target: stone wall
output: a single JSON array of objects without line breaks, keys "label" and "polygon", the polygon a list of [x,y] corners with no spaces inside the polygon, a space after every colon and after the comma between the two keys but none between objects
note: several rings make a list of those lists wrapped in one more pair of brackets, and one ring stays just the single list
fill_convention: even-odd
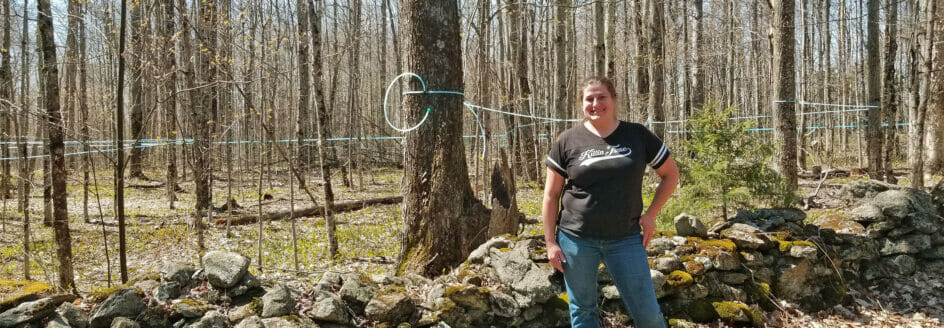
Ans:
[{"label": "stone wall", "polygon": [[[407,322],[413,327],[569,327],[566,295],[561,275],[547,263],[542,236],[516,237],[506,235],[493,238],[472,252],[467,261],[449,273],[432,280],[417,275],[368,277],[360,274],[328,272],[313,278],[316,283],[260,281],[247,271],[249,260],[240,254],[215,251],[204,256],[202,269],[185,264],[166,264],[158,274],[139,277],[126,285],[91,296],[73,306],[72,297],[62,295],[23,297],[0,313],[0,327],[316,327],[398,327]],[[728,221],[707,228],[696,218],[684,214],[675,219],[677,233],[662,233],[649,245],[650,271],[664,315],[674,327],[719,320],[738,325],[763,326],[767,312],[786,302],[813,312],[847,300],[846,289],[854,285],[868,285],[885,278],[907,276],[921,269],[944,275],[944,240],[941,233],[941,203],[926,193],[877,182],[853,182],[841,191],[848,206],[809,223],[804,212],[792,209],[765,209],[739,212]],[[599,267],[600,305],[607,320],[630,322],[605,267]]]}]

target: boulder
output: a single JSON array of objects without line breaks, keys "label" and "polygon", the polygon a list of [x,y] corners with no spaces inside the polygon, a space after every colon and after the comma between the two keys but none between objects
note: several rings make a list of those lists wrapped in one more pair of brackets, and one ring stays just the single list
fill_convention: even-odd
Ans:
[{"label": "boulder", "polygon": [[456,286],[451,286],[445,289],[444,296],[463,308],[481,311],[489,311],[490,309],[489,296],[488,298],[489,289],[485,287],[480,287],[473,285],[460,285]]},{"label": "boulder", "polygon": [[650,242],[646,250],[649,256],[656,256],[665,254],[667,252],[674,250],[679,244],[671,238],[667,237],[658,237],[650,240]]},{"label": "boulder", "polygon": [[500,291],[491,291],[488,295],[489,307],[495,316],[506,318],[514,318],[519,316],[521,312],[518,304],[513,297]]},{"label": "boulder", "polygon": [[902,276],[907,276],[911,275],[915,272],[917,267],[914,257],[907,255],[902,254],[899,255],[883,258],[883,261],[888,271]]},{"label": "boulder", "polygon": [[721,237],[729,239],[735,243],[739,249],[747,249],[752,250],[757,249],[761,249],[770,244],[770,239],[766,237],[760,229],[743,223],[735,223],[728,228],[721,231]]},{"label": "boulder", "polygon": [[248,271],[249,259],[244,256],[234,252],[218,251],[210,251],[203,258],[204,272],[209,283],[216,288],[225,289],[235,286]]},{"label": "boulder", "polygon": [[905,218],[915,209],[912,205],[912,195],[908,192],[904,190],[888,190],[878,194],[871,200],[871,204],[882,209],[882,213],[887,217],[900,220]]},{"label": "boulder", "polygon": [[900,254],[916,254],[930,248],[931,246],[931,241],[930,236],[921,234],[917,234],[913,235],[909,235],[900,239],[889,239],[887,238],[882,240],[882,246],[880,253],[885,256]]},{"label": "boulder", "polygon": [[409,296],[402,287],[391,286],[374,294],[374,297],[369,301],[365,308],[365,314],[369,320],[388,323],[398,323],[407,320],[413,313],[415,309]]},{"label": "boulder", "polygon": [[788,254],[792,257],[797,258],[816,259],[818,254],[818,250],[814,247],[806,245],[796,245],[791,247]]},{"label": "boulder", "polygon": [[295,301],[288,288],[281,284],[277,284],[276,286],[268,290],[262,298],[262,309],[261,318],[267,318],[288,315],[293,311],[295,305]]},{"label": "boulder", "polygon": [[330,322],[340,324],[350,324],[350,317],[342,300],[333,294],[323,292],[319,295],[319,299],[314,304],[311,309],[307,314],[309,316],[314,320]]},{"label": "boulder", "polygon": [[35,301],[25,302],[21,303],[15,307],[0,313],[0,327],[14,327],[26,323],[30,323],[40,321],[52,315],[60,304],[74,300],[76,297],[72,295],[57,295],[40,299]]},{"label": "boulder", "polygon": [[898,227],[898,223],[891,221],[882,221],[869,224],[866,228],[866,237],[875,239],[883,237],[890,231]]},{"label": "boulder", "polygon": [[925,259],[944,259],[944,246],[935,246],[926,251],[921,253],[920,256]]},{"label": "boulder", "polygon": [[601,293],[604,299],[611,300],[618,300],[620,299],[620,295],[618,289],[615,285],[606,285],[608,286],[603,286],[601,289]]},{"label": "boulder", "polygon": [[171,309],[174,313],[188,319],[200,318],[204,316],[206,312],[212,309],[210,305],[201,300],[185,299],[173,301]]},{"label": "boulder", "polygon": [[139,324],[131,319],[124,317],[118,317],[114,318],[109,328],[140,328]]},{"label": "boulder", "polygon": [[181,292],[181,285],[175,280],[171,281],[166,281],[153,290],[151,294],[152,296],[152,300],[156,301],[160,303],[165,303],[174,299],[180,296]]},{"label": "boulder", "polygon": [[855,208],[848,212],[849,216],[854,220],[860,222],[869,222],[867,223],[885,221],[886,218],[881,208],[872,203],[863,203]]},{"label": "boulder", "polygon": [[37,281],[13,281],[0,279],[0,314],[24,302],[34,301],[49,295],[53,291],[52,287],[45,283]]},{"label": "boulder", "polygon": [[718,270],[722,270],[727,271],[732,270],[736,270],[740,269],[740,262],[735,254],[725,251],[718,251],[717,254],[712,257],[711,260],[712,267]]},{"label": "boulder", "polygon": [[682,270],[683,266],[678,256],[674,255],[664,255],[653,259],[653,268],[663,273],[669,273],[676,270]]},{"label": "boulder", "polygon": [[942,222],[936,217],[924,212],[915,212],[907,217],[904,222],[905,225],[913,226],[917,232],[924,234],[936,234],[940,229]]},{"label": "boulder", "polygon": [[88,327],[89,323],[87,315],[81,310],[70,302],[64,302],[55,309],[55,314],[47,327],[60,327],[83,328]]},{"label": "boulder", "polygon": [[363,315],[364,309],[368,301],[369,302],[376,290],[376,287],[369,283],[369,280],[356,273],[351,274],[342,275],[343,283],[338,293],[342,301],[353,310],[357,315]]},{"label": "boulder", "polygon": [[141,326],[143,328],[162,328],[170,326],[169,317],[171,313],[162,306],[155,306],[153,307],[149,307],[139,314],[135,319]]},{"label": "boulder", "polygon": [[697,237],[706,238],[708,233],[707,229],[701,221],[695,217],[684,213],[682,213],[674,218],[675,229],[678,236],[688,237],[692,236]]},{"label": "boulder", "polygon": [[879,193],[892,189],[898,189],[898,186],[886,183],[876,180],[857,180],[845,184],[840,190],[840,195],[848,199],[872,198]]},{"label": "boulder", "polygon": [[90,325],[93,328],[98,328],[109,327],[113,319],[117,317],[135,317],[145,309],[145,305],[142,299],[142,296],[137,289],[123,288],[110,295],[105,301],[98,306],[91,318]]},{"label": "boulder", "polygon": [[318,328],[319,326],[306,318],[302,318],[294,316],[284,316],[286,317],[266,318],[261,320],[262,324],[265,328]]},{"label": "boulder", "polygon": [[332,292],[341,286],[341,277],[339,273],[332,271],[325,271],[322,275],[316,285],[322,290],[328,291],[332,291]]},{"label": "boulder", "polygon": [[196,271],[194,267],[189,264],[173,262],[175,263],[168,263],[161,268],[161,279],[165,282],[175,282],[180,286],[187,286]]},{"label": "boulder", "polygon": [[497,236],[487,241],[478,247],[470,253],[468,259],[471,263],[478,264],[489,264],[484,262],[492,249],[497,249],[508,248],[511,246],[511,242],[503,236]]},{"label": "boulder", "polygon": [[221,313],[215,310],[207,311],[204,316],[197,321],[187,326],[187,328],[227,328],[229,324],[227,317]]},{"label": "boulder", "polygon": [[265,328],[262,322],[262,319],[257,316],[250,316],[238,322],[233,328]]},{"label": "boulder", "polygon": [[661,272],[657,270],[650,270],[650,277],[652,281],[657,297],[661,297],[665,295],[665,286],[667,282],[666,276]]},{"label": "boulder", "polygon": [[866,231],[865,227],[861,224],[840,214],[828,214],[817,218],[813,223],[823,229],[828,229],[832,230],[836,233],[850,235],[865,235]]}]

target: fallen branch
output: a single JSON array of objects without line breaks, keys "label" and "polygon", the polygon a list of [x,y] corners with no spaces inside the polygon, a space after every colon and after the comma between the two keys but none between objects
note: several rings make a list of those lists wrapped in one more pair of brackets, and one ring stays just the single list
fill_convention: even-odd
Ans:
[{"label": "fallen branch", "polygon": [[[390,197],[385,197],[362,200],[348,201],[335,203],[330,209],[336,213],[354,211],[373,205],[386,204],[396,204],[402,201],[403,196],[392,196]],[[298,209],[294,210],[294,217],[298,218],[303,217],[316,217],[322,215],[324,207],[320,205],[306,208]],[[238,216],[230,217],[230,224],[235,225],[240,225],[249,224],[257,222],[259,216],[247,214]],[[292,211],[286,210],[263,215],[263,220],[269,221],[287,219],[292,215]],[[214,220],[214,224],[219,225],[225,225],[227,221],[227,217],[219,217]]]}]

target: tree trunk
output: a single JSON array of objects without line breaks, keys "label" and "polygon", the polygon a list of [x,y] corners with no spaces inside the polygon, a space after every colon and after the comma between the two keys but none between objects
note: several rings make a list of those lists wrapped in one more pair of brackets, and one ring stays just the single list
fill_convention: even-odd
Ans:
[{"label": "tree trunk", "polygon": [[878,107],[881,103],[881,78],[880,55],[879,30],[879,0],[868,0],[868,35],[867,44],[868,90],[868,105],[873,106],[868,112],[867,117],[868,121],[866,130],[866,136],[869,171],[871,177],[878,179],[883,172],[882,167],[882,142],[881,111]]},{"label": "tree trunk", "polygon": [[[9,51],[0,51],[0,82],[0,98],[12,101],[13,97],[12,58]],[[10,158],[10,152],[7,143],[11,140],[10,136],[15,134],[11,130],[12,126],[10,122],[13,118],[13,107],[3,102],[0,107],[0,139],[3,145],[0,149],[0,156],[6,158]],[[10,18],[12,16],[9,0],[2,0],[1,6],[3,18],[3,24],[2,49],[10,49],[11,45],[11,32],[12,28]],[[0,171],[0,197],[5,205],[9,195],[11,174],[10,161],[2,161]]]},{"label": "tree trunk", "polygon": [[72,252],[67,207],[67,194],[66,185],[67,173],[64,152],[64,129],[62,117],[59,106],[58,72],[53,24],[49,0],[38,0],[37,5],[38,14],[37,21],[37,27],[42,51],[41,54],[44,65],[40,67],[39,75],[44,81],[44,94],[46,108],[49,152],[51,156],[54,217],[54,231],[57,249],[59,289],[76,293],[72,262]]},{"label": "tree trunk", "polygon": [[142,169],[143,153],[140,140],[143,136],[144,122],[144,96],[143,92],[145,72],[143,58],[148,45],[143,41],[146,33],[146,27],[151,24],[145,24],[144,4],[140,3],[132,3],[131,18],[131,46],[133,50],[131,55],[125,56],[129,62],[131,70],[131,86],[130,93],[131,99],[130,122],[132,145],[128,165],[130,177],[145,178]]},{"label": "tree trunk", "polygon": [[118,51],[119,55],[118,72],[116,96],[115,120],[116,128],[114,138],[115,148],[117,149],[116,156],[116,163],[114,173],[114,184],[115,188],[114,199],[115,213],[119,228],[119,256],[120,278],[122,283],[126,283],[128,279],[126,253],[124,198],[124,109],[125,56],[123,54],[126,48],[125,40],[126,20],[126,2],[121,2],[121,9],[119,43]]},{"label": "tree trunk", "polygon": [[[567,79],[567,62],[565,50],[568,45],[565,39],[570,20],[568,19],[567,10],[572,4],[571,0],[556,0],[556,5],[553,44],[554,44],[555,67],[554,72],[555,102],[554,106],[555,110],[555,116],[562,119],[568,117],[568,112],[573,109],[567,107],[567,99],[570,94],[570,86]],[[555,136],[567,129],[567,123],[562,121],[555,124],[556,126]]]},{"label": "tree trunk", "polygon": [[[164,113],[164,132],[167,137],[168,142],[175,142],[178,136],[177,127],[177,109],[176,105],[178,100],[176,84],[177,80],[177,53],[174,40],[175,28],[175,18],[174,5],[170,3],[161,3],[162,11],[159,15],[160,19],[161,52],[165,55],[158,58],[163,71],[167,73],[163,81],[163,92],[161,105]],[[177,155],[176,146],[172,145],[165,148],[167,156],[166,161],[166,199],[170,209],[174,209],[178,187],[177,182]]]},{"label": "tree trunk", "polygon": [[[404,104],[410,121],[417,121],[426,112],[424,108],[431,108],[427,121],[416,130],[406,135],[404,155],[404,222],[401,233],[402,245],[397,268],[397,273],[414,272],[430,276],[443,274],[446,269],[462,262],[473,248],[484,241],[489,212],[474,196],[469,184],[461,133],[462,96],[452,94],[408,95]],[[462,61],[460,42],[459,9],[456,1],[400,0],[401,29],[406,69],[423,77],[429,90],[463,90]],[[422,89],[415,79],[410,84],[412,90]]]},{"label": "tree trunk", "polygon": [[[30,271],[30,214],[29,203],[30,188],[32,184],[31,174],[33,161],[28,158],[28,150],[26,144],[30,128],[29,115],[29,104],[27,100],[27,92],[20,92],[20,107],[17,128],[19,154],[21,158],[18,162],[19,176],[18,182],[19,186],[19,210],[23,215],[23,271],[25,280],[31,280]],[[21,65],[20,70],[21,90],[29,90],[29,81],[27,72],[29,67],[29,60],[28,51],[21,51]],[[26,6],[23,7],[20,49],[26,49],[29,41],[28,22],[30,18]]]},{"label": "tree trunk", "polygon": [[634,2],[637,13],[634,20],[636,35],[636,97],[639,101],[637,106],[638,110],[641,114],[645,113],[647,115],[648,111],[644,108],[649,107],[648,100],[650,90],[649,73],[650,60],[649,45],[649,39],[645,33],[648,29],[648,24],[644,24],[644,18],[647,14],[646,5],[647,1],[655,1],[653,0],[635,0]]},{"label": "tree trunk", "polygon": [[649,58],[649,73],[651,80],[651,97],[649,98],[648,115],[648,120],[650,123],[650,129],[661,139],[665,140],[665,115],[663,106],[664,104],[664,60],[663,37],[664,32],[663,11],[663,0],[649,0],[649,12],[651,13],[649,24],[649,42],[651,46]]},{"label": "tree trunk", "polygon": [[796,95],[795,66],[795,49],[796,45],[794,24],[795,6],[794,0],[782,0],[780,10],[780,49],[778,95],[779,100],[777,129],[779,136],[783,138],[783,144],[780,154],[779,167],[786,183],[787,190],[796,191],[798,182],[796,152],[796,118],[795,105]]},{"label": "tree trunk", "polygon": [[[594,42],[593,53],[593,71],[596,76],[604,76],[606,73],[606,55],[605,32],[605,16],[604,1],[593,1],[593,38]],[[524,6],[519,6],[522,11]]]},{"label": "tree trunk", "polygon": [[[895,66],[897,50],[897,37],[898,3],[890,3],[886,10],[885,54],[883,91],[881,110],[886,124],[884,146],[883,148],[885,152],[883,165],[884,169],[884,181],[896,184],[897,180],[893,174],[892,160],[893,150],[897,148],[895,135],[896,125],[897,99],[895,77]],[[877,111],[875,108],[870,111]]]},{"label": "tree trunk", "polygon": [[[308,125],[310,121],[310,91],[311,83],[309,57],[310,59],[309,48],[311,43],[309,39],[310,26],[309,24],[307,0],[296,0],[297,14],[297,34],[296,32],[297,49],[298,85],[297,121],[295,127],[295,135],[298,145],[298,163],[302,163],[301,171],[306,172],[308,168],[307,167],[313,160],[311,144],[307,142],[312,136],[312,132]],[[321,55],[316,53],[315,56]]]},{"label": "tree trunk", "polygon": [[[944,79],[942,79],[940,73],[936,73],[933,81],[932,92],[928,109],[928,123],[930,124],[927,128],[926,144],[928,147],[926,157],[925,171],[926,175],[941,174],[944,169]],[[934,67],[940,68],[944,66],[944,24],[936,23],[934,54]],[[936,14],[939,18],[944,17],[944,5],[940,5],[936,7]]]},{"label": "tree trunk", "polygon": [[[912,51],[913,67],[912,84],[915,89],[913,99],[912,123],[909,127],[909,145],[908,150],[909,165],[911,169],[911,187],[922,190],[924,189],[924,149],[925,119],[927,114],[930,92],[931,76],[933,72],[932,54],[935,17],[935,1],[927,1],[924,8],[925,26],[923,34],[916,34]],[[920,49],[915,49],[920,45]],[[920,51],[920,56],[916,53]]]},{"label": "tree trunk", "polygon": [[312,0],[308,0],[308,17],[311,34],[312,50],[313,55],[312,60],[314,87],[317,106],[316,117],[316,129],[318,136],[317,148],[321,173],[324,183],[323,187],[324,201],[323,214],[325,218],[329,253],[332,260],[336,259],[338,252],[338,241],[336,233],[336,223],[332,209],[335,205],[330,166],[327,160],[323,141],[331,137],[331,130],[328,123],[328,104],[325,97],[323,74],[323,49],[321,39],[321,18],[323,14],[319,0],[317,8]]},{"label": "tree trunk", "polygon": [[217,39],[217,10],[215,0],[200,1],[198,17],[196,37],[202,46],[199,52],[194,54],[194,71],[196,75],[196,86],[200,87],[192,105],[192,130],[194,142],[193,148],[195,191],[196,200],[195,209],[195,215],[201,216],[211,208],[211,191],[210,187],[211,171],[211,152],[210,133],[214,125],[211,121],[213,117],[216,89],[212,84],[216,82],[218,65],[215,59]]},{"label": "tree trunk", "polygon": [[695,50],[693,54],[692,71],[692,105],[696,108],[701,108],[705,102],[705,79],[706,63],[704,51],[705,47],[704,32],[704,7],[703,0],[694,0],[694,6],[695,10],[692,30]]}]

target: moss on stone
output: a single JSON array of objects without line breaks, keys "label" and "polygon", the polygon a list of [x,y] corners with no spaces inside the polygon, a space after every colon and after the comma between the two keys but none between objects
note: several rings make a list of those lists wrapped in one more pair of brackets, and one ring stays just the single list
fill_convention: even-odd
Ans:
[{"label": "moss on stone", "polygon": [[0,279],[0,309],[4,309],[18,303],[22,300],[35,296],[38,297],[53,290],[52,287],[45,283],[36,281],[16,281]]},{"label": "moss on stone", "polygon": [[504,247],[506,248],[499,248],[499,251],[504,252],[510,251],[512,249],[510,248]]},{"label": "moss on stone", "polygon": [[722,319],[730,322],[734,320],[742,314],[748,317],[751,322],[756,326],[762,326],[764,321],[763,315],[758,312],[751,309],[746,305],[740,303],[728,301],[722,301],[720,302],[712,302],[712,305],[719,316]]},{"label": "moss on stone", "polygon": [[797,246],[809,246],[815,248],[817,248],[815,244],[811,242],[802,240],[798,241],[777,240],[779,247],[780,252],[789,252],[792,247]]},{"label": "moss on stone", "polygon": [[672,272],[666,276],[667,282],[670,286],[677,287],[687,286],[693,283],[694,281],[693,277],[689,273],[677,270]]},{"label": "moss on stone", "polygon": [[686,271],[687,272],[693,275],[698,275],[704,272],[705,270],[704,264],[702,262],[691,260],[683,262],[683,265]]},{"label": "moss on stone", "polygon": [[131,286],[135,281],[130,280],[125,284],[124,284],[105,289],[97,292],[92,292],[85,297],[93,303],[100,303],[104,301],[113,294],[123,289],[132,289],[136,291],[141,296],[145,295],[144,291],[138,288]]},{"label": "moss on stone", "polygon": [[736,252],[737,248],[735,243],[729,239],[714,239],[710,240],[706,240],[699,242],[702,249],[709,246],[716,247],[729,252]]}]

